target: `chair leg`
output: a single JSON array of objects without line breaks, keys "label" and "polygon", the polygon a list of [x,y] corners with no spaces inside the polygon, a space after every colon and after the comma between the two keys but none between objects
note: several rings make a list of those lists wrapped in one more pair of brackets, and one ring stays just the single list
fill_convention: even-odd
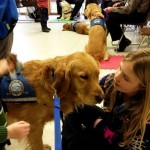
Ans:
[{"label": "chair leg", "polygon": [[148,46],[150,46],[150,36],[148,36]]},{"label": "chair leg", "polygon": [[143,38],[137,49],[139,49],[141,46],[141,44],[142,46],[145,40],[146,36],[143,36]]}]

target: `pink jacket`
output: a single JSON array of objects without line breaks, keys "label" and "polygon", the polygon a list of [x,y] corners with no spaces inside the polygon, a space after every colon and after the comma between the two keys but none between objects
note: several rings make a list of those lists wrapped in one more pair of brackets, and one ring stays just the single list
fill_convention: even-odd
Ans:
[{"label": "pink jacket", "polygon": [[48,8],[48,0],[37,0],[37,4],[39,8],[40,7]]}]

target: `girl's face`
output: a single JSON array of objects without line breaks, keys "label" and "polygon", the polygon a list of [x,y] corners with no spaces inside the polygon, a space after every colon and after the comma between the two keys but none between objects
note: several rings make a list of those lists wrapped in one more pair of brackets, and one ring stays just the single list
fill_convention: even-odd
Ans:
[{"label": "girl's face", "polygon": [[124,61],[125,62],[121,62],[120,66],[116,72],[115,74],[114,81],[114,88],[118,91],[125,93],[130,96],[132,96],[136,94],[136,93],[139,89],[140,82],[139,80],[133,71],[133,64],[132,62]]}]

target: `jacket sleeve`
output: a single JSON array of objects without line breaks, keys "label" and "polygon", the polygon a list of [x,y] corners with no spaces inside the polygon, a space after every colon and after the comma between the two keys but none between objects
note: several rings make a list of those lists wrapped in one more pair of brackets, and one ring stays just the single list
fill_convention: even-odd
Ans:
[{"label": "jacket sleeve", "polygon": [[2,19],[6,8],[7,0],[2,1],[4,0],[0,1],[0,22]]},{"label": "jacket sleeve", "polygon": [[2,143],[6,141],[7,139],[7,128],[3,126],[0,126],[0,143]]},{"label": "jacket sleeve", "polygon": [[143,1],[141,0],[127,0],[127,1],[124,6],[116,7],[114,7],[112,12],[117,12],[121,14],[129,14],[136,10],[141,2]]},{"label": "jacket sleeve", "polygon": [[6,141],[7,139],[7,131],[6,124],[7,126],[6,118],[2,105],[0,100],[0,143],[2,143]]},{"label": "jacket sleeve", "polygon": [[96,133],[98,133],[102,140],[103,138],[107,143],[111,145],[111,144],[116,145],[120,142],[122,138],[122,134],[116,130],[111,127],[111,124],[110,126],[106,119],[105,119],[101,121],[97,124],[97,125],[94,130],[95,130]]}]

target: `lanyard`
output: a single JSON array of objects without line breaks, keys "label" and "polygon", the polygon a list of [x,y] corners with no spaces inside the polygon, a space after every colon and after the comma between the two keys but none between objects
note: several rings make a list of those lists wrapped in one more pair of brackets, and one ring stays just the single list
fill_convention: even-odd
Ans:
[{"label": "lanyard", "polygon": [[55,93],[54,98],[54,118],[55,132],[55,150],[62,150],[61,138],[61,134],[60,121],[60,100]]}]

